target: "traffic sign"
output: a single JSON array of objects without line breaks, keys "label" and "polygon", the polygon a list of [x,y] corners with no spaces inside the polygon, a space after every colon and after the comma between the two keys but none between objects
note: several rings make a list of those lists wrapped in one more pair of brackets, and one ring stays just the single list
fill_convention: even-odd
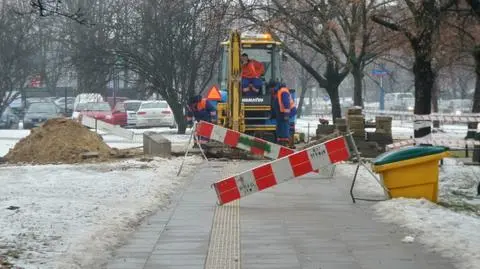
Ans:
[{"label": "traffic sign", "polygon": [[372,75],[377,76],[383,76],[388,75],[388,70],[374,69],[373,69],[371,73]]},{"label": "traffic sign", "polygon": [[209,100],[216,101],[221,101],[222,99],[221,93],[220,92],[218,88],[215,85],[211,87],[207,95],[207,99]]}]

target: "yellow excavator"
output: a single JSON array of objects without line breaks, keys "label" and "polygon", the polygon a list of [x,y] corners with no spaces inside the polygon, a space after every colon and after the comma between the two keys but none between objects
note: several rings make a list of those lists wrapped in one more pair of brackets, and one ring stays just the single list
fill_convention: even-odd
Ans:
[{"label": "yellow excavator", "polygon": [[[281,48],[281,42],[272,38],[270,34],[246,33],[240,34],[239,30],[233,30],[230,35],[229,39],[221,43],[222,47],[222,58],[219,73],[219,85],[225,99],[217,103],[217,124],[230,129],[265,139],[271,141],[275,141],[275,132],[276,124],[274,119],[271,119],[272,101],[272,94],[266,86],[269,80],[282,81],[280,65],[284,59]],[[241,80],[241,63],[240,58],[242,53],[247,53],[250,58],[263,63],[265,72],[262,78],[263,84],[258,97],[242,97]],[[294,96],[294,90],[292,90],[292,96]]]}]

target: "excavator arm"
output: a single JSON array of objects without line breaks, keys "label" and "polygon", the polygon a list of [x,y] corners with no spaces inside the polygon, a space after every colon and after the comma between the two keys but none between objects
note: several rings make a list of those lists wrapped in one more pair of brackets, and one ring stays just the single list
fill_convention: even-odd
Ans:
[{"label": "excavator arm", "polygon": [[228,75],[228,105],[227,109],[228,121],[228,128],[229,128],[235,131],[244,132],[245,130],[244,112],[244,108],[241,99],[241,64],[240,60],[241,54],[241,38],[239,30],[233,30],[231,33],[230,38],[228,54],[229,54]]}]

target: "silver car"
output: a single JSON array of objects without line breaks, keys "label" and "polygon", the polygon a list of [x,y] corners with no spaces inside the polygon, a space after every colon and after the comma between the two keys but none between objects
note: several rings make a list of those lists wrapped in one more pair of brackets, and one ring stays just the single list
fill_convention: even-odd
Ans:
[{"label": "silver car", "polygon": [[145,101],[141,103],[141,104],[136,114],[136,127],[166,127],[175,128],[176,125],[173,113],[166,101]]},{"label": "silver car", "polygon": [[127,126],[136,126],[137,118],[137,112],[140,107],[140,106],[143,101],[139,100],[127,100],[123,102],[127,115]]}]

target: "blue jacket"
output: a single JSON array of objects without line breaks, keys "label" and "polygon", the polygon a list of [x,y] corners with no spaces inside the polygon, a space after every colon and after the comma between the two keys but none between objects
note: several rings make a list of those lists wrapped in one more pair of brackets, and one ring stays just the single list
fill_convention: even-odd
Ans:
[{"label": "blue jacket", "polygon": [[191,121],[193,117],[197,121],[201,121],[201,120],[205,121],[210,122],[216,117],[216,110],[214,106],[205,98],[204,97],[201,101],[193,105],[187,107],[187,121]]}]

